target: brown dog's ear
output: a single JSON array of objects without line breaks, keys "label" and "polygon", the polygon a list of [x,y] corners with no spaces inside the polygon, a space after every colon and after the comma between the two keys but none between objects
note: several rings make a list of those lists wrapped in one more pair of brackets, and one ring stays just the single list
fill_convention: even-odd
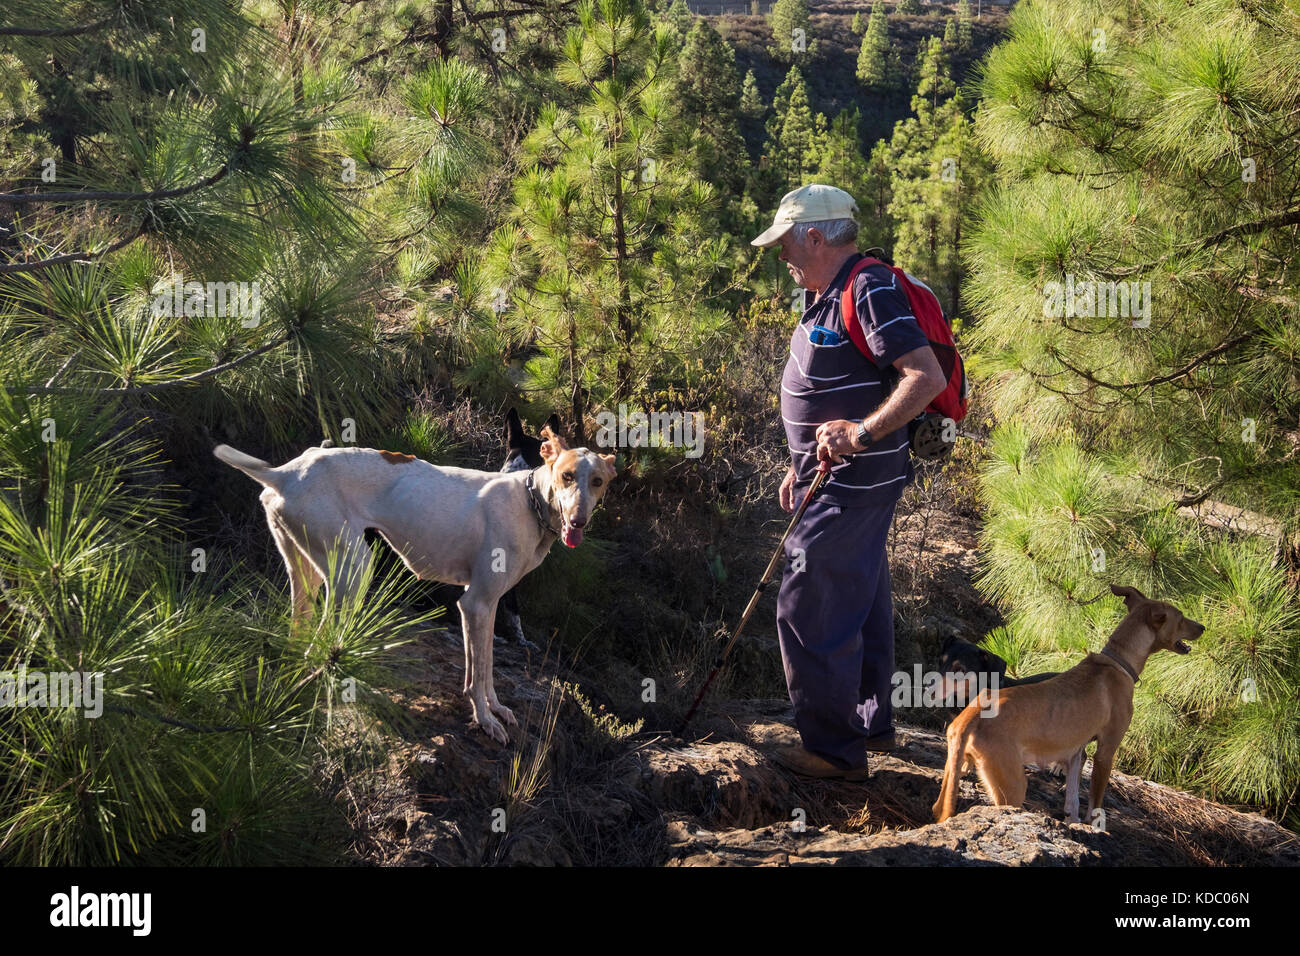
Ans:
[{"label": "brown dog's ear", "polygon": [[1111,588],[1112,593],[1116,595],[1124,598],[1127,607],[1132,610],[1136,602],[1148,600],[1145,596],[1135,588],[1127,586],[1112,585]]},{"label": "brown dog's ear", "polygon": [[598,456],[607,467],[607,479],[612,479],[617,476],[616,461],[616,456],[612,454],[602,454]]},{"label": "brown dog's ear", "polygon": [[1166,609],[1159,604],[1152,604],[1147,611],[1147,622],[1152,629],[1158,633],[1165,624],[1168,617]]}]

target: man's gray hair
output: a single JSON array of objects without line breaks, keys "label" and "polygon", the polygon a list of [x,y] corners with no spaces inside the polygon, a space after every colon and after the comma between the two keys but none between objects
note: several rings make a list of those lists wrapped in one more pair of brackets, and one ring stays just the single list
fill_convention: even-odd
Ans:
[{"label": "man's gray hair", "polygon": [[833,247],[855,243],[859,230],[859,224],[851,218],[796,223],[793,228],[794,238],[800,245],[804,244],[809,231],[815,228],[823,235],[828,246]]}]

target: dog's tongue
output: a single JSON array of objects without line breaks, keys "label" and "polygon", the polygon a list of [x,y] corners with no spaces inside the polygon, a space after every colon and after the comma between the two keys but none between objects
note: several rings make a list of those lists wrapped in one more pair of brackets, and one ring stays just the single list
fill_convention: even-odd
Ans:
[{"label": "dog's tongue", "polygon": [[581,543],[583,536],[583,530],[570,526],[566,521],[563,530],[563,541],[566,546],[572,548],[577,546]]}]

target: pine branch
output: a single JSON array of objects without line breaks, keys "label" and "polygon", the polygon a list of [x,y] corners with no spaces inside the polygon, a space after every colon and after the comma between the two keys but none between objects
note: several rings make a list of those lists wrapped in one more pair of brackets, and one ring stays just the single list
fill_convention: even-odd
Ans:
[{"label": "pine branch", "polygon": [[105,704],[103,710],[133,716],[147,718],[161,723],[200,733],[240,732],[250,732],[256,728],[250,725],[209,725],[197,724],[120,705]]},{"label": "pine branch", "polygon": [[1111,277],[1128,276],[1165,263],[1170,259],[1181,254],[1218,245],[1226,239],[1242,235],[1253,234],[1290,225],[1300,224],[1300,208],[1259,220],[1236,224],[1209,235],[1184,243],[1156,259],[1119,270],[1103,273]]},{"label": "pine branch", "polygon": [[238,358],[190,375],[169,381],[117,388],[104,388],[83,386],[6,386],[7,391],[11,394],[56,394],[109,395],[114,396],[153,393],[211,378],[284,344],[293,336],[286,332],[262,346]]},{"label": "pine branch", "polygon": [[[549,4],[544,3],[537,3],[535,7],[527,7],[496,11],[484,11],[468,16],[468,22],[472,23],[492,19],[504,19],[538,13],[549,8]],[[554,6],[554,10],[562,10],[572,7],[577,0],[567,0]],[[523,0],[516,0],[516,2],[523,2]]]},{"label": "pine branch", "polygon": [[132,243],[147,231],[146,225],[143,221],[139,228],[133,233],[105,248],[94,252],[81,252],[64,254],[45,259],[34,261],[0,264],[0,275],[35,271],[70,262],[87,263],[103,257],[119,250]]},{"label": "pine branch", "polygon": [[116,17],[116,12],[97,21],[72,27],[54,28],[32,28],[0,26],[0,36],[33,37],[39,38],[75,36],[93,32],[111,23]]},{"label": "pine branch", "polygon": [[1120,383],[1106,381],[1098,378],[1089,372],[1068,363],[1057,346],[1047,346],[1045,350],[1053,359],[1071,372],[1096,386],[1119,392],[1123,392],[1132,389],[1138,389],[1171,382],[1188,374],[1207,361],[1241,344],[1249,339],[1249,334],[1242,334],[1223,342],[1198,356],[1174,372],[1136,382]]},{"label": "pine branch", "polygon": [[14,193],[0,194],[0,202],[23,204],[39,202],[129,201],[148,201],[177,198],[211,186],[225,178],[231,170],[236,159],[247,151],[254,138],[252,131],[246,130],[242,133],[240,145],[214,173],[190,185],[167,190],[158,190],[144,193],[93,191],[54,193]]}]

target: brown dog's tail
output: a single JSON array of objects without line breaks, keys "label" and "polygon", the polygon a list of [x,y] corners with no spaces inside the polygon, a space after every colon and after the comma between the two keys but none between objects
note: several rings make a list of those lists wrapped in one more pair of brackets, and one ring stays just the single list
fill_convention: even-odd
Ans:
[{"label": "brown dog's tail", "polygon": [[267,462],[253,457],[237,450],[230,446],[222,444],[215,447],[214,456],[230,466],[242,471],[261,484],[268,487],[277,487],[273,477],[274,467]]},{"label": "brown dog's tail", "polygon": [[936,822],[942,822],[956,813],[960,779],[965,769],[968,715],[977,715],[978,711],[969,705],[947,728],[947,758],[939,797],[933,808]]}]

